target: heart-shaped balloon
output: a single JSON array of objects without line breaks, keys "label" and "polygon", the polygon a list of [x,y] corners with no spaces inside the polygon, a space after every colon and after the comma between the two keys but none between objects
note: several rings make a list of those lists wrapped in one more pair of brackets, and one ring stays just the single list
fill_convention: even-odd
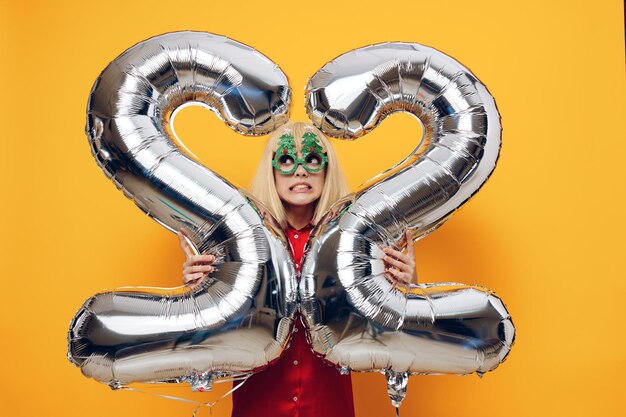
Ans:
[{"label": "heart-shaped balloon", "polygon": [[495,368],[507,356],[515,331],[503,303],[486,289],[458,284],[417,285],[404,290],[385,281],[382,245],[394,245],[406,227],[418,238],[435,229],[480,188],[494,168],[500,145],[499,114],[488,91],[468,70],[440,52],[416,44],[388,43],[352,51],[327,64],[309,81],[307,110],[312,121],[327,134],[352,139],[364,135],[390,113],[406,110],[419,118],[425,126],[424,140],[408,158],[339,203],[313,231],[299,284],[282,232],[260,204],[216,174],[186,157],[172,142],[169,121],[176,108],[193,100],[205,104],[238,133],[257,135],[269,133],[288,120],[290,90],[286,78],[277,65],[250,47],[220,36],[196,32],[180,32],[159,36],[135,45],[111,63],[96,81],[89,100],[87,131],[94,155],[101,168],[142,210],[170,230],[187,229],[197,250],[217,256],[216,270],[199,289],[173,292],[117,291],[98,294],[88,300],[71,323],[68,356],[87,375],[116,387],[134,382],[188,381],[197,389],[207,388],[214,377],[262,369],[281,355],[297,308],[303,312],[313,350],[344,371],[386,371],[389,392],[396,406],[402,401],[410,373],[481,373]]}]

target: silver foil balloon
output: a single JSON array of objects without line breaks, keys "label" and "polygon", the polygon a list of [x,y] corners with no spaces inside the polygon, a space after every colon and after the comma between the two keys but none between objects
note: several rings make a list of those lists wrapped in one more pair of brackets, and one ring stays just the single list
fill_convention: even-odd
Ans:
[{"label": "silver foil balloon", "polygon": [[508,355],[515,331],[502,301],[485,288],[452,283],[394,287],[385,278],[382,245],[394,245],[408,226],[416,239],[435,229],[476,192],[494,169],[500,146],[499,116],[495,104],[483,85],[465,68],[442,53],[416,44],[388,43],[351,51],[326,65],[309,81],[307,110],[313,122],[330,135],[351,139],[361,137],[394,111],[406,111],[421,119],[426,132],[420,144],[404,161],[382,174],[338,204],[312,234],[299,285],[283,234],[259,204],[210,170],[187,158],[171,141],[170,121],[176,109],[189,102],[203,103],[237,132],[252,135],[268,134],[288,119],[290,92],[286,78],[277,65],[249,47],[223,37],[199,32],[180,32],[159,36],[138,44],[113,61],[96,80],[88,105],[87,133],[98,165],[141,209],[169,230],[184,228],[199,251],[217,256],[216,271],[196,289],[185,288],[164,291],[129,289],[98,294],[86,301],[70,325],[68,358],[87,375],[116,387],[135,382],[189,382],[195,390],[209,389],[213,378],[261,369],[282,353],[296,309],[303,312],[313,350],[344,371],[384,371],[394,406],[401,405],[410,373],[482,373],[493,369]]},{"label": "silver foil balloon", "polygon": [[86,301],[70,325],[68,357],[86,375],[115,387],[136,382],[189,381],[197,389],[208,387],[212,378],[261,368],[278,357],[287,341],[297,298],[294,269],[283,234],[272,226],[270,217],[260,215],[261,207],[218,175],[185,156],[172,141],[170,122],[173,112],[184,103],[196,102],[205,105],[237,132],[248,135],[267,134],[288,120],[290,93],[287,78],[277,65],[252,48],[222,36],[197,32],[177,32],[155,37],[133,46],[109,64],[94,83],[88,103],[86,130],[94,157],[102,170],[140,209],[169,230],[185,229],[199,252],[216,255],[215,272],[196,289],[183,288],[162,293],[137,289],[120,290],[98,294]]},{"label": "silver foil balloon", "polygon": [[311,120],[327,134],[346,139],[357,139],[370,131],[393,112],[408,112],[421,120],[425,133],[414,151],[402,162],[372,180],[343,202],[341,215],[318,226],[312,235],[303,268],[300,288],[301,306],[314,351],[344,370],[385,372],[393,405],[398,406],[404,397],[408,375],[439,373],[454,374],[483,373],[494,369],[506,358],[514,339],[514,328],[505,306],[495,294],[483,288],[454,283],[413,285],[405,289],[392,285],[386,278],[381,245],[398,246],[405,228],[411,229],[414,238],[421,238],[442,224],[483,185],[495,167],[500,147],[501,125],[495,102],[483,84],[468,70],[453,59],[436,50],[415,43],[386,43],[353,50],[328,63],[308,81],[307,111]]}]

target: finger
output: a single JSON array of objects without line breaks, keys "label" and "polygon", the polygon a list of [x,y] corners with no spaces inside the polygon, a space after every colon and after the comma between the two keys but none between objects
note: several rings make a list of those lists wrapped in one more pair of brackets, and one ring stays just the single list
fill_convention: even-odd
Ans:
[{"label": "finger", "polygon": [[385,271],[384,275],[387,280],[392,284],[396,284],[397,282],[397,281],[394,276],[386,272]]},{"label": "finger", "polygon": [[406,257],[406,254],[405,254],[401,251],[394,249],[395,248],[385,246],[384,248],[383,246],[383,251],[388,255],[390,255],[400,259],[403,257],[407,258]]},{"label": "finger", "polygon": [[183,268],[187,268],[196,265],[208,265],[212,264],[215,260],[215,257],[211,255],[195,255],[183,262]]},{"label": "finger", "polygon": [[192,281],[190,281],[186,284],[185,285],[191,290],[196,290],[202,283],[206,279],[202,278],[197,279]]},{"label": "finger", "polygon": [[414,242],[412,237],[412,233],[410,229],[406,229],[405,233],[407,245],[407,252],[409,256],[414,258]]},{"label": "finger", "polygon": [[383,258],[387,265],[388,266],[393,266],[398,269],[402,272],[410,273],[412,269],[412,268],[411,264],[407,264],[401,261],[388,256],[386,256]]},{"label": "finger", "polygon": [[410,284],[410,275],[407,273],[402,272],[392,268],[388,268],[386,271],[391,274],[398,281],[404,284]]},{"label": "finger", "polygon": [[405,282],[400,280],[393,275],[389,273],[386,273],[384,274],[386,278],[392,285],[397,286],[401,286],[408,287],[409,284],[405,283]]},{"label": "finger", "polygon": [[184,238],[184,234],[180,231],[178,231],[177,234],[177,236],[179,240],[179,242],[183,243],[184,242],[185,242]]},{"label": "finger", "polygon": [[386,266],[392,266],[399,269],[400,270],[406,272],[405,270],[407,270],[409,266],[391,257],[387,256],[386,256],[383,258],[386,264]]},{"label": "finger", "polygon": [[203,273],[196,273],[192,274],[188,274],[183,277],[183,280],[184,284],[188,284],[191,282],[199,280],[203,278],[204,278],[205,274]]},{"label": "finger", "polygon": [[185,252],[185,257],[188,259],[197,254],[198,253],[190,242],[189,240],[189,236],[185,230],[186,229],[180,229],[177,234],[180,241],[180,245],[182,249],[183,247],[183,252]]},{"label": "finger", "polygon": [[183,270],[183,274],[188,274],[200,272],[210,272],[215,270],[214,266],[208,265],[196,265],[192,266],[186,267]]},{"label": "finger", "polygon": [[389,267],[388,271],[393,275],[395,279],[404,284],[408,284],[411,282],[410,278],[410,274],[399,271]]},{"label": "finger", "polygon": [[180,244],[181,247],[187,259],[194,255],[193,249],[190,246],[184,235],[180,230],[177,234],[179,238]]},{"label": "finger", "polygon": [[[401,283],[400,282],[393,274],[389,272],[385,272],[384,275],[390,283],[395,284]],[[387,270],[385,271],[391,271],[389,270],[391,269]]]},{"label": "finger", "polygon": [[210,263],[215,262],[216,258],[212,255],[206,254],[204,255],[194,255],[187,261],[191,264],[199,263],[204,262],[208,262]]},{"label": "finger", "polygon": [[410,259],[409,265],[413,266],[412,267],[412,271],[409,271],[411,276],[411,282],[418,283],[417,275],[415,255],[415,247],[411,229],[405,229],[405,233],[407,245],[407,254]]},{"label": "finger", "polygon": [[213,264],[213,261],[209,259],[210,260],[203,260],[197,261],[192,257],[183,262],[183,271],[187,268],[191,268],[191,267],[200,265],[204,266],[205,265],[209,265]]},{"label": "finger", "polygon": [[386,254],[396,258],[406,264],[409,264],[411,260],[409,256],[406,254],[400,251],[398,251],[392,248],[386,247],[384,247],[383,250]]}]

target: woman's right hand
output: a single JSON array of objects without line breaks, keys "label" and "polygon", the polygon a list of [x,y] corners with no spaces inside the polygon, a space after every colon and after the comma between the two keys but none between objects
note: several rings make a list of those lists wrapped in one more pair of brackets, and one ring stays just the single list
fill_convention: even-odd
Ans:
[{"label": "woman's right hand", "polygon": [[185,255],[186,259],[183,265],[183,276],[182,280],[184,284],[193,287],[195,287],[203,281],[215,268],[210,265],[217,259],[212,255],[198,255],[197,253],[191,245],[186,239],[188,236],[184,229],[180,229],[177,234],[179,238],[180,244]]}]

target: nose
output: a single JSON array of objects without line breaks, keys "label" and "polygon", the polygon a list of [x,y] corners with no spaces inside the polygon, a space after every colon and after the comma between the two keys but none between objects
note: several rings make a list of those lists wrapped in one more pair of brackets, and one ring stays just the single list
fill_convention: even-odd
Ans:
[{"label": "nose", "polygon": [[309,175],[308,171],[305,170],[302,164],[299,164],[294,174],[297,177],[308,177]]}]

